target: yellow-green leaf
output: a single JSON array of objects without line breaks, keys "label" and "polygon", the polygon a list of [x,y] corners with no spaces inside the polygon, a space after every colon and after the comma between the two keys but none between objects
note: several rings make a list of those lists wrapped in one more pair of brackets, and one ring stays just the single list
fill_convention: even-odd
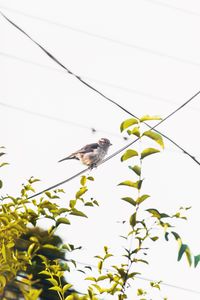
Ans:
[{"label": "yellow-green leaf", "polygon": [[143,150],[141,154],[141,159],[145,158],[145,157],[150,155],[153,154],[160,152],[160,150],[153,148],[147,148]]},{"label": "yellow-green leaf", "polygon": [[80,182],[82,186],[85,186],[87,179],[87,177],[86,176],[82,176]]},{"label": "yellow-green leaf", "polygon": [[49,280],[47,281],[51,282],[52,285],[57,286],[58,286],[58,281],[56,279],[52,278],[48,278],[45,280]]},{"label": "yellow-green leaf", "polygon": [[98,263],[98,271],[101,272],[103,264],[102,260],[101,262],[100,260]]},{"label": "yellow-green leaf", "polygon": [[49,289],[49,290],[53,290],[58,292],[62,292],[62,291],[61,287],[57,286],[55,286],[50,288]]},{"label": "yellow-green leaf", "polygon": [[127,180],[125,181],[120,183],[117,185],[122,185],[132,187],[138,189],[140,189],[141,188],[142,180],[141,180],[134,182]]},{"label": "yellow-green leaf", "polygon": [[137,198],[136,203],[139,204],[146,200],[146,199],[150,197],[149,195],[145,194]]},{"label": "yellow-green leaf", "polygon": [[82,186],[76,194],[76,199],[80,198],[83,194],[87,192],[88,188],[87,190],[87,187],[83,186],[83,188]]},{"label": "yellow-green leaf", "polygon": [[140,132],[139,127],[137,127],[133,128],[130,132],[129,130],[129,134],[132,134],[138,137],[139,139],[140,135]]},{"label": "yellow-green leaf", "polygon": [[138,120],[134,118],[129,118],[131,119],[128,119],[121,123],[120,127],[121,133],[123,131],[127,128],[135,124],[138,124]]},{"label": "yellow-green leaf", "polygon": [[145,115],[140,118],[140,122],[148,121],[155,120],[159,120],[163,119],[159,116],[155,116]]},{"label": "yellow-green leaf", "polygon": [[134,150],[130,149],[126,150],[126,152],[122,155],[121,160],[122,161],[124,161],[132,157],[137,156],[138,156],[138,152]]},{"label": "yellow-green leaf", "polygon": [[57,226],[62,223],[62,224],[66,224],[69,225],[70,223],[70,221],[66,218],[63,217],[56,220],[56,226]]},{"label": "yellow-green leaf", "polygon": [[136,204],[135,200],[130,197],[123,197],[125,198],[120,198],[123,200],[129,203],[134,206],[136,206]]},{"label": "yellow-green leaf", "polygon": [[129,168],[130,169],[133,171],[139,176],[141,175],[141,167],[137,165],[136,165],[132,167],[130,165]]},{"label": "yellow-green leaf", "polygon": [[137,223],[136,218],[136,212],[132,215],[131,216],[129,221],[131,226],[134,227],[136,224]]},{"label": "yellow-green leaf", "polygon": [[143,136],[146,136],[150,138],[160,145],[163,149],[164,148],[164,144],[162,136],[159,134],[150,130],[146,131],[143,133]]},{"label": "yellow-green leaf", "polygon": [[94,277],[86,277],[85,280],[88,280],[96,282],[96,278]]},{"label": "yellow-green leaf", "polygon": [[86,217],[87,219],[87,215],[86,215],[82,212],[76,209],[73,209],[70,213],[70,214],[75,216]]},{"label": "yellow-green leaf", "polygon": [[65,292],[72,287],[72,284],[67,284],[63,286],[63,291]]}]

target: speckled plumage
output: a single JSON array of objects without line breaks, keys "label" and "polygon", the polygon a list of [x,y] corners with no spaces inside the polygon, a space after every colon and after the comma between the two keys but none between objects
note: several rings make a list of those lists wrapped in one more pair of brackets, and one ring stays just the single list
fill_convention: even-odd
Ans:
[{"label": "speckled plumage", "polygon": [[59,162],[70,159],[75,159],[80,160],[83,164],[88,166],[92,168],[93,167],[97,166],[103,159],[107,153],[109,147],[112,145],[109,140],[105,138],[101,138],[97,143],[88,144],[79,150],[73,153],[65,158],[60,160]]}]

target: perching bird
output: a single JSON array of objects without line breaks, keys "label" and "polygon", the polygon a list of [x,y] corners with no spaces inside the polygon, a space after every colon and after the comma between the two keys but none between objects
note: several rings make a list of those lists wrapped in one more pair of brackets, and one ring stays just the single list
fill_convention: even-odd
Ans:
[{"label": "perching bird", "polygon": [[70,159],[75,159],[79,160],[84,164],[90,167],[91,169],[97,166],[103,159],[107,153],[109,146],[111,146],[112,145],[109,140],[105,138],[101,138],[97,143],[88,144],[79,150],[73,153],[65,158],[60,160],[59,162]]}]

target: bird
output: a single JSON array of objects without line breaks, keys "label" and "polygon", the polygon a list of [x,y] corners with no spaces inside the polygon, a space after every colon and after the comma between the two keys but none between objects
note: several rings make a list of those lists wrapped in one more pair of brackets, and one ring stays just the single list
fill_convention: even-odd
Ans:
[{"label": "bird", "polygon": [[79,150],[60,160],[57,162],[61,162],[65,160],[71,159],[75,159],[80,161],[85,165],[86,165],[92,169],[98,165],[103,159],[107,153],[108,150],[111,145],[112,145],[108,138],[102,138],[96,143],[88,144],[83,147]]}]

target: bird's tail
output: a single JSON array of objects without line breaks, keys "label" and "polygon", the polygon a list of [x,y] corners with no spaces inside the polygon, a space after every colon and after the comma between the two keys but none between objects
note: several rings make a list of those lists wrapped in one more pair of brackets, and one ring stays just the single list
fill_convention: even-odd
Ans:
[{"label": "bird's tail", "polygon": [[69,156],[64,158],[58,161],[59,162],[60,162],[71,159],[75,159],[75,158],[74,154],[73,156],[71,155]]}]

